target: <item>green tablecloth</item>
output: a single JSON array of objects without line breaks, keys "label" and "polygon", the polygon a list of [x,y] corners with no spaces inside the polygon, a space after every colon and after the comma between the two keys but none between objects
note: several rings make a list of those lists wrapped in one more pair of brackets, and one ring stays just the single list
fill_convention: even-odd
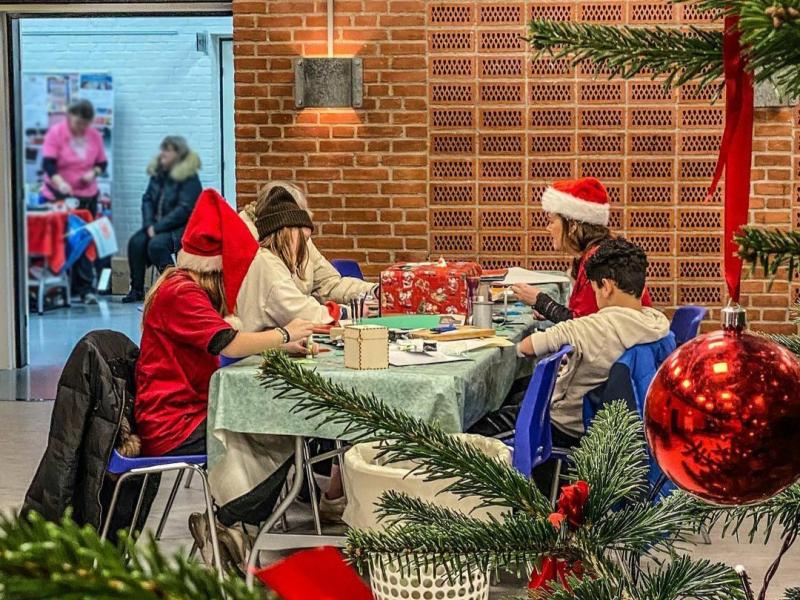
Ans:
[{"label": "green tablecloth", "polygon": [[[532,360],[518,360],[514,347],[478,350],[471,352],[467,361],[424,366],[394,367],[378,371],[357,371],[344,368],[341,350],[322,354],[308,367],[339,383],[370,393],[390,405],[429,422],[437,422],[445,431],[462,432],[486,414],[500,407],[515,379],[532,373]],[[309,422],[303,415],[292,410],[295,400],[275,397],[274,391],[263,387],[257,378],[259,357],[252,357],[215,372],[210,382],[207,436],[209,464],[212,468],[225,453],[232,434],[264,434],[342,439],[342,427],[318,420]],[[510,324],[497,333],[518,342],[535,324],[529,313],[510,317]],[[567,291],[554,286],[541,286],[554,297],[564,302]]]},{"label": "green tablecloth", "polygon": [[[375,394],[377,398],[414,416],[430,422],[437,422],[447,431],[463,431],[488,412],[499,408],[515,379],[531,373],[531,360],[517,360],[515,347],[478,350],[470,352],[466,361],[423,366],[395,367],[379,371],[356,371],[343,367],[343,352],[337,351],[322,354],[308,367],[341,384]],[[209,392],[208,447],[210,464],[225,450],[214,432],[220,430],[239,433],[297,435],[335,439],[341,437],[342,428],[326,422],[310,421],[292,409],[295,400],[275,397],[274,391],[263,387],[257,379],[259,358],[253,357],[217,371],[212,378]],[[529,316],[517,317],[520,324],[510,325],[502,334],[517,342],[533,323]]]}]

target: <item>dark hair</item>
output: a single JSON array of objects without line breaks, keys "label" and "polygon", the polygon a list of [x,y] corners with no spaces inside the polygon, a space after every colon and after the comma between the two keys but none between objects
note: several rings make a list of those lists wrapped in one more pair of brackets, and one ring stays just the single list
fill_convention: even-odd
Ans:
[{"label": "dark hair", "polygon": [[622,238],[618,237],[603,241],[598,248],[587,260],[585,266],[586,275],[589,280],[601,287],[603,279],[612,280],[621,291],[632,295],[640,299],[644,290],[648,263],[646,255],[641,247]]},{"label": "dark hair", "polygon": [[67,110],[68,114],[73,115],[81,119],[89,122],[93,121],[95,114],[94,108],[91,102],[85,99],[77,99],[71,102]]}]

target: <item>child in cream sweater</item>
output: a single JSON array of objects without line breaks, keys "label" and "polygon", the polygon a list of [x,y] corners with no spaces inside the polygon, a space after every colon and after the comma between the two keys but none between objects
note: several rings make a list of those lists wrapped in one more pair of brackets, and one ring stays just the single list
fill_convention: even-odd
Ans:
[{"label": "child in cream sweater", "polygon": [[554,445],[563,447],[575,445],[584,432],[582,417],[582,404],[584,395],[605,382],[614,363],[632,346],[658,341],[669,333],[669,321],[660,311],[642,306],[642,296],[645,285],[647,257],[640,247],[621,238],[605,240],[586,262],[585,268],[596,297],[599,311],[594,314],[559,323],[544,331],[535,333],[518,344],[518,354],[528,356],[541,356],[549,354],[569,343],[574,349],[559,374],[551,402],[550,412]]}]

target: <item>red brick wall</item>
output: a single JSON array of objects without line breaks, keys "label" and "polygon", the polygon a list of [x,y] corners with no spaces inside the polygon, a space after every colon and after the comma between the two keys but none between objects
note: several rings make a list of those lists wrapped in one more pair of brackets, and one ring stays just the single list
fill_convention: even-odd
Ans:
[{"label": "red brick wall", "polygon": [[361,110],[298,110],[294,108],[292,59],[301,56],[326,56],[326,1],[234,1],[234,31],[236,80],[237,194],[243,203],[253,199],[259,184],[272,179],[289,179],[305,184],[318,227],[315,241],[329,258],[348,257],[359,259],[367,276],[377,276],[384,265],[400,260],[427,259],[428,237],[427,188],[427,70],[424,1],[336,0],[335,5],[335,56],[361,56],[364,70],[364,102]]},{"label": "red brick wall", "polygon": [[[569,260],[552,253],[539,203],[543,187],[551,179],[593,174],[607,183],[613,199],[612,226],[646,248],[651,258],[649,286],[662,307],[702,302],[716,308],[725,300],[721,269],[721,198],[703,201],[719,144],[724,106],[689,88],[670,93],[645,77],[626,82],[605,80],[586,67],[575,69],[564,61],[532,60],[520,36],[530,16],[609,23],[666,23],[708,25],[690,6],[661,1],[568,2],[532,0],[427,2],[408,0],[335,0],[335,55],[364,58],[364,108],[357,110],[294,109],[292,57],[326,55],[325,2],[263,0],[258,2],[234,0],[238,194],[241,203],[253,199],[260,182],[283,177],[306,184],[319,227],[315,240],[329,257],[356,257],[372,277],[391,261],[445,257],[477,259],[488,267],[518,264],[535,268],[564,268]],[[757,114],[752,222],[781,226],[799,222],[800,136],[796,110],[761,110]],[[761,329],[786,330],[787,308],[798,292],[782,281],[751,280],[743,287],[751,321]]]}]

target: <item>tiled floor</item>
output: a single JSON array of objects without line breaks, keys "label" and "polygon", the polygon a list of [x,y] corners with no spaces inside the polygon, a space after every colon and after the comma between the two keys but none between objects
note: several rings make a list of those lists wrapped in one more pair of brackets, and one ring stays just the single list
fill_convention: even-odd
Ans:
[{"label": "tiled floor", "polygon": [[0,370],[0,400],[31,399],[54,399],[57,382],[63,365],[77,341],[89,331],[97,329],[112,329],[124,333],[138,344],[140,337],[141,314],[135,304],[122,304],[118,298],[102,297],[98,305],[88,306],[76,303],[70,308],[53,309],[40,316],[32,312],[29,322],[29,366],[15,371]]},{"label": "tiled floor", "polygon": [[[19,507],[46,444],[52,402],[0,402],[0,456],[3,466],[0,470],[0,511],[14,510]],[[742,563],[747,566],[756,581],[760,580],[765,570],[776,554],[780,540],[772,540],[769,545],[740,543],[730,538],[720,540],[718,535],[712,535],[713,543],[709,545],[699,545],[693,550],[696,555],[722,561],[732,565]],[[198,482],[194,482],[193,489],[180,491],[166,529],[162,544],[169,552],[190,546],[186,523],[190,513],[202,506],[202,496]],[[791,585],[800,585],[800,544],[785,557],[781,568],[774,582],[770,600],[778,600],[782,589]],[[496,586],[491,598],[498,600],[520,590],[522,582],[505,581],[502,585]],[[309,523],[308,513],[298,508],[290,514],[290,526],[307,530]],[[150,525],[154,527],[160,515],[168,485],[164,484],[151,517]]]}]

